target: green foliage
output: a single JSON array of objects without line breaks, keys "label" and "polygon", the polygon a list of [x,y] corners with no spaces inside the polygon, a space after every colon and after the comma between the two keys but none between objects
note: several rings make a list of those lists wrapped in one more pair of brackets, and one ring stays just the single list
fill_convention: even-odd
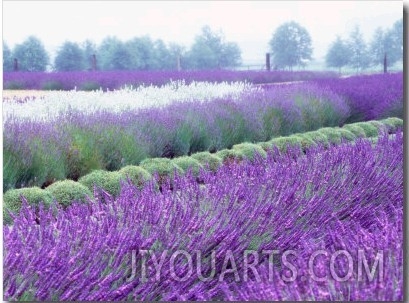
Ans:
[{"label": "green foliage", "polygon": [[3,149],[4,157],[3,171],[4,176],[3,191],[9,188],[33,186],[42,186],[53,182],[56,180],[64,179],[67,172],[63,154],[61,152],[55,145],[42,142],[40,138],[32,138],[32,140],[26,143],[26,148],[32,151],[29,159],[22,158],[22,156],[15,153],[13,147],[5,145]]},{"label": "green foliage", "polygon": [[384,119],[379,122],[383,123],[388,130],[388,132],[394,132],[399,128],[403,128],[403,120],[399,118],[393,117],[389,117],[391,118]]},{"label": "green foliage", "polygon": [[89,140],[95,140],[95,146],[102,162],[102,168],[110,171],[117,170],[126,165],[137,165],[141,161],[147,157],[147,154],[143,147],[143,144],[138,144],[132,135],[131,130],[122,128],[115,125],[106,126],[102,131],[97,128],[88,134]]},{"label": "green foliage", "polygon": [[349,131],[354,134],[357,138],[365,138],[366,136],[366,134],[364,130],[360,126],[351,124],[347,124],[343,126],[343,129],[345,129]]},{"label": "green foliage", "polygon": [[283,113],[281,109],[270,107],[264,114],[262,120],[263,118],[263,127],[265,135],[265,140],[268,140],[274,137],[279,136],[282,131],[281,126],[282,128],[283,120]]},{"label": "green foliage", "polygon": [[335,128],[322,128],[318,130],[318,131],[326,136],[329,142],[335,144],[339,144],[344,141],[352,141],[356,139],[356,137],[353,133],[346,129],[338,128],[339,127]]},{"label": "green foliage", "polygon": [[203,167],[207,169],[208,168],[212,171],[216,171],[222,164],[222,160],[218,157],[208,152],[199,152],[201,153],[196,153],[190,156],[193,158],[199,161],[203,166]]},{"label": "green foliage", "polygon": [[[358,126],[360,127],[364,130],[366,137],[373,137],[378,136],[378,131],[376,127],[369,123],[365,122],[357,122],[349,125]],[[348,128],[344,127],[345,128],[347,129]]]},{"label": "green foliage", "polygon": [[185,173],[189,171],[190,170],[192,171],[193,175],[198,176],[201,169],[202,170],[203,169],[203,165],[197,160],[191,157],[185,156],[181,157],[175,158],[171,160],[174,164],[181,168]]},{"label": "green foliage", "polygon": [[6,192],[3,197],[3,221],[6,225],[12,223],[12,219],[9,214],[9,211],[15,214],[18,214],[21,208],[22,204],[22,197],[25,197],[29,205],[35,206],[39,206],[40,203],[47,207],[52,203],[53,199],[52,195],[48,192],[38,187],[28,187],[26,188],[16,189],[12,189]]},{"label": "green foliage", "polygon": [[139,166],[129,165],[124,167],[119,170],[119,174],[120,174],[122,179],[125,179],[131,181],[136,187],[141,188],[143,187],[144,183],[152,179],[152,174],[150,173],[145,169]]},{"label": "green foliage", "polygon": [[309,131],[311,132],[307,132],[300,134],[296,135],[307,140],[307,142],[311,142],[308,140],[312,140],[313,143],[317,145],[321,145],[325,147],[328,147],[329,145],[328,139],[327,139],[326,135],[323,134],[317,131]]},{"label": "green foliage", "polygon": [[4,89],[11,90],[21,90],[25,88],[25,86],[22,82],[16,81],[8,81],[4,83]]},{"label": "green foliage", "polygon": [[272,145],[271,141],[267,141],[263,142],[260,142],[256,144],[259,145],[262,149],[263,147],[263,150],[267,152],[268,151],[272,149],[273,147],[273,143]]},{"label": "green foliage", "polygon": [[80,90],[85,91],[96,91],[100,89],[101,89],[101,87],[97,82],[87,81],[88,82],[83,82],[79,88]]},{"label": "green foliage", "polygon": [[326,66],[330,67],[334,67],[339,69],[341,72],[341,68],[348,65],[349,63],[349,49],[346,43],[338,36],[337,36],[336,40],[332,43],[326,55]]},{"label": "green foliage", "polygon": [[116,37],[108,36],[101,43],[98,49],[98,56],[100,68],[103,70],[128,70],[132,67],[131,62],[132,64],[131,56],[126,47],[124,43],[117,38]]},{"label": "green foliage", "polygon": [[118,195],[120,191],[120,182],[123,176],[118,172],[112,172],[101,170],[96,170],[80,178],[78,182],[85,186],[92,192],[93,192],[95,185],[97,188],[101,188],[110,194],[114,196]]},{"label": "green foliage", "polygon": [[292,21],[291,22],[287,22],[278,27],[270,41],[270,45],[273,55],[273,61],[276,66],[280,68],[287,67],[291,69],[295,66],[304,66],[306,61],[311,59],[313,49],[312,48],[312,43],[311,38],[307,30],[296,22]]},{"label": "green foliage", "polygon": [[273,148],[276,147],[281,151],[284,152],[286,152],[288,148],[300,148],[301,150],[301,139],[295,136],[289,137],[278,137],[271,140],[269,142],[272,144]]},{"label": "green foliage", "polygon": [[71,145],[69,151],[67,155],[67,160],[68,172],[67,177],[71,179],[75,180],[91,171],[104,168],[102,158],[97,149],[95,136],[90,135],[87,131],[74,127],[71,129],[67,129],[71,134],[72,140]]},{"label": "green foliage", "polygon": [[241,61],[241,51],[236,43],[226,42],[222,32],[217,33],[212,31],[209,26],[204,26],[201,31],[200,35],[197,35],[193,44],[187,56],[187,62],[188,68],[197,69],[217,69],[229,67],[234,67],[240,65]]},{"label": "green foliage", "polygon": [[76,43],[68,41],[66,41],[57,52],[56,57],[54,61],[54,68],[58,71],[79,71],[84,69],[84,55],[83,51],[80,46]]},{"label": "green foliage", "polygon": [[43,83],[42,82],[41,89],[44,90],[62,90],[64,89],[63,84],[57,81],[54,81],[50,80],[52,81],[47,81]]},{"label": "green foliage", "polygon": [[263,148],[256,144],[250,143],[242,143],[233,146],[233,150],[237,150],[241,152],[248,160],[254,160],[256,156],[257,155],[262,157],[264,158],[268,157],[266,152]]},{"label": "green foliage", "polygon": [[352,141],[356,140],[357,136],[353,133],[350,131],[346,129],[340,128],[336,128],[336,131],[340,134],[341,140],[346,141]]},{"label": "green foliage", "polygon": [[8,191],[6,190],[16,188],[18,183],[23,179],[24,172],[26,168],[22,158],[17,153],[13,152],[12,147],[4,145],[3,148],[3,192]]},{"label": "green foliage", "polygon": [[359,27],[360,26],[355,26],[349,37],[348,44],[349,52],[350,56],[349,65],[357,71],[361,71],[367,68],[370,64],[370,58],[369,51]]},{"label": "green foliage", "polygon": [[10,49],[7,44],[3,41],[3,71],[13,71],[14,66],[14,61],[11,50]]},{"label": "green foliage", "polygon": [[75,182],[71,180],[66,180],[62,181],[59,181],[52,184],[44,190],[49,192],[58,203],[64,207],[68,207],[70,205],[75,201],[84,203],[88,202],[87,197],[93,197],[92,192],[85,186],[79,182]]},{"label": "green foliage", "polygon": [[172,156],[173,157],[177,157],[181,156],[186,155],[189,153],[191,145],[189,144],[191,143],[193,134],[192,129],[188,124],[183,124],[177,128],[175,133],[173,135],[171,142],[170,141],[169,151]]},{"label": "green foliage", "polygon": [[49,62],[49,57],[41,41],[37,38],[33,36],[30,36],[21,44],[16,45],[13,52],[13,57],[18,59],[19,71],[33,71],[40,72],[45,71]]},{"label": "green foliage", "polygon": [[183,174],[183,170],[173,162],[169,159],[165,158],[149,158],[151,159],[146,159],[141,162],[140,166],[153,175],[153,174],[157,173],[161,178],[164,177],[169,176],[173,177],[175,173],[175,172],[179,174]]},{"label": "green foliage", "polygon": [[242,152],[242,151],[235,149],[224,149],[219,151],[215,154],[215,155],[221,159],[222,159],[223,163],[241,162],[244,158],[245,160],[245,156]]},{"label": "green foliage", "polygon": [[[92,71],[93,69],[93,56],[97,54],[97,49],[96,44],[92,41],[87,39],[81,44],[81,48],[83,56],[82,63],[83,61],[84,65],[83,67],[85,70]],[[98,66],[95,67],[98,69]]]},{"label": "green foliage", "polygon": [[341,135],[339,131],[338,133],[338,129],[334,128],[326,127],[318,130],[318,131],[326,136],[329,142],[329,143],[336,144],[340,144],[341,142]]},{"label": "green foliage", "polygon": [[289,136],[289,138],[294,137],[296,137],[301,145],[302,149],[305,150],[313,146],[316,146],[317,144],[313,139],[308,136],[304,136],[302,132],[301,134],[296,134]]},{"label": "green foliage", "polygon": [[379,121],[375,120],[373,120],[365,122],[368,123],[376,127],[378,131],[378,134],[380,134],[383,132],[381,131],[386,131],[387,129],[384,124]]}]

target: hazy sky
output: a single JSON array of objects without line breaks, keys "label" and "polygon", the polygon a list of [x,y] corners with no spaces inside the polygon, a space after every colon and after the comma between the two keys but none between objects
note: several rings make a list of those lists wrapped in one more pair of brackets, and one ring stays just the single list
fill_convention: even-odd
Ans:
[{"label": "hazy sky", "polygon": [[105,36],[114,35],[124,41],[136,36],[149,35],[154,39],[161,39],[166,42],[176,42],[189,47],[202,27],[207,24],[214,30],[222,29],[227,40],[237,42],[241,49],[244,63],[263,62],[265,54],[269,49],[268,43],[277,27],[284,22],[294,20],[306,28],[312,37],[314,50],[313,57],[320,58],[324,56],[330,44],[338,34],[346,38],[355,25],[359,25],[368,42],[377,27],[388,28],[403,15],[403,1],[397,1],[149,1],[7,1],[3,1],[3,40],[11,47],[22,42],[31,34],[40,38],[49,51],[53,51],[66,40],[81,42],[88,38],[99,44]]}]

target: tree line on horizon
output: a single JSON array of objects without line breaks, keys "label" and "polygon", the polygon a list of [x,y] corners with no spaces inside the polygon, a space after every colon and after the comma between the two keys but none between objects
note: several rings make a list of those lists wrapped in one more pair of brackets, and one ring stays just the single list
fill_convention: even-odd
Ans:
[{"label": "tree line on horizon", "polygon": [[[48,70],[59,71],[114,70],[179,70],[226,69],[235,68],[241,66],[241,51],[237,43],[228,41],[221,30],[215,32],[208,26],[204,26],[189,49],[182,45],[175,43],[165,44],[161,39],[153,40],[148,36],[136,37],[126,41],[122,41],[114,36],[107,36],[98,46],[90,40],[79,43],[66,41],[60,46],[52,63],[43,43],[36,36],[30,36],[22,43],[17,45],[11,50],[3,40],[3,71],[44,71]],[[386,54],[388,67],[403,59],[403,18],[394,23],[392,27],[388,29],[377,28],[369,45],[364,40],[360,29],[357,25],[347,39],[343,39],[338,35],[329,47],[325,59],[326,67],[341,69],[347,66],[359,71],[364,70],[368,67],[382,65]],[[275,31],[269,43],[273,67],[277,70],[291,70],[295,67],[306,67],[312,58],[313,49],[311,36],[306,29],[294,21],[282,23]]]}]

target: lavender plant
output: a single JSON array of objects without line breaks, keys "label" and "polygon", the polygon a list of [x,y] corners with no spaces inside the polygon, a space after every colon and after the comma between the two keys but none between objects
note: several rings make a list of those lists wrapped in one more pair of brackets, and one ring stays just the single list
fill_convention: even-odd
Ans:
[{"label": "lavender plant", "polygon": [[75,88],[82,90],[98,89],[109,90],[118,89],[125,86],[153,85],[158,86],[164,85],[172,81],[184,80],[186,83],[197,82],[232,82],[245,81],[256,84],[261,83],[269,83],[308,80],[320,78],[324,78],[337,77],[337,74],[332,72],[289,72],[283,71],[277,72],[255,71],[237,71],[219,70],[215,71],[131,71],[115,71],[93,72],[57,72],[49,73],[27,72],[3,72],[3,87],[6,89],[56,89],[71,90]]},{"label": "lavender plant", "polygon": [[[281,153],[276,149],[265,158],[259,157],[256,161],[222,166],[215,174],[202,172],[203,186],[199,185],[193,176],[174,176],[172,190],[156,191],[153,185],[140,190],[131,184],[126,184],[117,198],[101,193],[87,204],[75,203],[65,209],[49,211],[42,207],[37,213],[25,202],[22,211],[15,219],[12,227],[5,226],[3,230],[4,246],[4,300],[62,301],[173,300],[381,300],[403,300],[403,134],[400,130],[395,136],[382,135],[375,146],[367,140],[358,139],[354,144],[312,148],[304,155],[299,149]],[[319,277],[328,276],[325,280],[315,281],[308,276],[308,256],[319,250],[334,254],[341,249],[348,251],[354,261],[354,270],[361,249],[370,264],[374,264],[379,252],[383,252],[383,276],[376,270],[373,280],[360,280],[356,270],[344,281],[334,280],[329,274],[328,259],[318,257],[313,268]],[[192,260],[203,259],[201,270],[205,277],[211,276],[213,266],[211,260],[214,251],[214,277],[203,282],[194,270],[189,274],[189,262],[164,256],[161,266],[151,258],[154,253],[158,261],[165,251],[173,252],[183,250],[195,256],[195,250],[202,254]],[[283,281],[283,275],[288,277],[288,268],[283,261],[268,263],[268,255],[261,252],[277,250],[281,253],[292,250],[298,254],[289,261],[299,272],[293,281]],[[253,271],[245,282],[245,272],[243,251],[251,248],[260,258],[253,264],[259,273],[260,282]],[[336,258],[332,265],[340,277],[345,277],[350,271],[345,258]],[[225,262],[229,252],[234,259],[237,272],[226,269]],[[150,249],[149,258],[145,259],[140,249]],[[274,265],[273,280],[269,279],[269,267]],[[142,268],[142,262],[146,262],[145,273]],[[147,280],[141,280],[146,273]],[[38,215],[40,224],[35,221]]]}]

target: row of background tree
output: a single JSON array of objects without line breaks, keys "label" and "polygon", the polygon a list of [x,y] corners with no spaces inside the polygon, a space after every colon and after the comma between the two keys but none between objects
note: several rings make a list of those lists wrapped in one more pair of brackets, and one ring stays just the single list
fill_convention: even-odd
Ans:
[{"label": "row of background tree", "polygon": [[[25,71],[44,71],[48,69],[57,71],[108,70],[156,70],[195,69],[218,69],[235,68],[241,65],[241,51],[237,43],[227,41],[222,31],[214,31],[206,25],[196,37],[190,49],[175,43],[166,44],[161,40],[153,40],[148,36],[136,37],[124,42],[113,36],[107,37],[98,45],[88,39],[81,44],[74,42],[66,41],[58,50],[50,69],[50,56],[46,51],[43,44],[38,38],[31,36],[22,43],[15,46],[12,50],[3,41],[3,71],[11,71],[16,69],[15,58],[18,63],[18,70]],[[344,40],[339,35],[329,48],[325,59],[327,67],[341,68],[347,66],[351,67],[359,71],[369,67],[383,64],[384,54],[387,53],[389,66],[403,58],[403,20],[399,19],[388,29],[377,28],[370,44],[366,44],[358,26],[350,33],[349,38]],[[296,66],[302,67],[307,65],[312,58],[312,40],[307,30],[296,22],[291,21],[283,24],[277,28],[270,41],[272,56],[272,62],[275,69],[291,69]]]}]

